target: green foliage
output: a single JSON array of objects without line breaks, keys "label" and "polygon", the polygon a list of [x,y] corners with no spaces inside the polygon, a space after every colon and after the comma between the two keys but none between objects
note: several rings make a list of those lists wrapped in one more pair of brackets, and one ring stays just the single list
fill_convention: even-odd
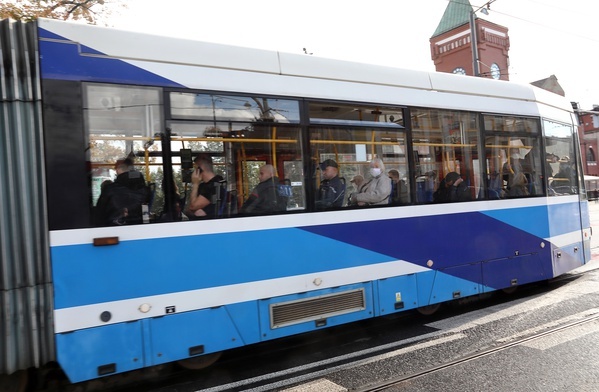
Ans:
[{"label": "green foliage", "polygon": [[46,0],[6,0],[0,3],[0,19],[10,18],[15,20],[28,21],[32,21],[38,18],[45,18],[65,20],[83,20],[91,24],[96,24],[102,18],[110,14],[112,10],[116,9],[115,5],[119,7],[127,7],[121,0]]}]

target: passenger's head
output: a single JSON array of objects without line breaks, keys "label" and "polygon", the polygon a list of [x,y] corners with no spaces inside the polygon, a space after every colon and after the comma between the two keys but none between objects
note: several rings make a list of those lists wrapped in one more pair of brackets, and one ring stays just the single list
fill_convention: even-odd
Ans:
[{"label": "passenger's head", "polygon": [[385,170],[385,166],[382,160],[382,159],[378,158],[373,158],[370,163],[370,172],[373,177],[377,177],[381,175]]},{"label": "passenger's head", "polygon": [[213,162],[212,157],[208,154],[201,153],[203,154],[198,154],[194,160],[194,162],[196,165],[199,170],[200,168],[200,172],[204,171],[208,172],[213,173]]},{"label": "passenger's head", "polygon": [[328,180],[332,179],[333,178],[338,175],[338,165],[335,161],[331,159],[328,159],[320,163],[320,168],[322,172],[323,177]]},{"label": "passenger's head", "polygon": [[259,181],[262,182],[266,181],[274,177],[275,175],[275,170],[274,166],[269,164],[264,164],[266,165],[261,166],[259,170]]},{"label": "passenger's head", "polygon": [[134,164],[132,159],[128,158],[123,158],[125,159],[119,159],[115,164],[114,168],[117,173],[117,175],[130,171],[134,169]]},{"label": "passenger's head", "polygon": [[356,187],[360,187],[364,181],[364,177],[361,175],[355,175],[351,181],[351,182],[355,184]]},{"label": "passenger's head", "polygon": [[105,190],[103,189],[110,184],[114,183],[113,182],[112,180],[104,180],[101,184],[101,190]]},{"label": "passenger's head", "polygon": [[451,172],[446,175],[445,180],[446,186],[452,186],[461,176],[456,172]]},{"label": "passenger's head", "polygon": [[398,182],[400,178],[399,173],[397,170],[394,169],[390,169],[388,173],[389,176],[393,181]]}]

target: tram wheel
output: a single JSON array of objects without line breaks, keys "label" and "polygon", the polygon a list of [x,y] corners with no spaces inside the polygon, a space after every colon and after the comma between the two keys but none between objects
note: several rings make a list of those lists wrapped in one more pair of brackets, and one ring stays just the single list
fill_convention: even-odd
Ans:
[{"label": "tram wheel", "polygon": [[418,312],[423,315],[428,316],[432,315],[438,311],[442,304],[438,303],[421,307],[417,308]]},{"label": "tram wheel", "polygon": [[177,361],[178,365],[186,369],[193,370],[198,370],[203,369],[212,365],[222,357],[222,352],[217,352],[215,353],[209,354]]}]

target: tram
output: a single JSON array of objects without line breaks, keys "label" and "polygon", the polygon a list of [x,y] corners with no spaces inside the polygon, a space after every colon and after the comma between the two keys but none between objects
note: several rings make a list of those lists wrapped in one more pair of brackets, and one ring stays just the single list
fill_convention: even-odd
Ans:
[{"label": "tram", "polygon": [[[1,21],[1,138],[0,193],[1,245],[0,374],[8,375],[55,360],[74,383],[177,361],[188,366],[203,366],[225,350],[357,321],[417,309],[426,312],[445,302],[549,279],[584,265],[590,258],[590,224],[574,116],[568,101],[532,86],[481,78],[401,69],[149,35],[75,23],[42,19],[31,23]],[[119,162],[130,161],[126,172],[142,179],[148,198],[122,210],[122,219],[96,219],[105,189],[119,180]],[[249,214],[243,206],[261,182],[258,172],[271,166],[283,207]],[[208,182],[193,163],[198,155],[205,157],[221,188],[205,199],[216,207],[211,215],[200,216],[190,208],[199,186]],[[325,162],[332,163],[341,184],[342,203],[322,207],[318,202],[327,183]],[[355,202],[375,179],[391,183],[378,202]],[[436,200],[439,189],[452,189],[458,176],[464,198]]]}]

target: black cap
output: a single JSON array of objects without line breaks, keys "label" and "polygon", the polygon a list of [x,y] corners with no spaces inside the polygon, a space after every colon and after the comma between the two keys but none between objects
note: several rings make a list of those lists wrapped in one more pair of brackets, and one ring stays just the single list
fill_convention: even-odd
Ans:
[{"label": "black cap", "polygon": [[327,167],[332,166],[330,167],[338,168],[338,165],[335,161],[331,159],[328,159],[319,164],[321,170],[325,170]]}]

